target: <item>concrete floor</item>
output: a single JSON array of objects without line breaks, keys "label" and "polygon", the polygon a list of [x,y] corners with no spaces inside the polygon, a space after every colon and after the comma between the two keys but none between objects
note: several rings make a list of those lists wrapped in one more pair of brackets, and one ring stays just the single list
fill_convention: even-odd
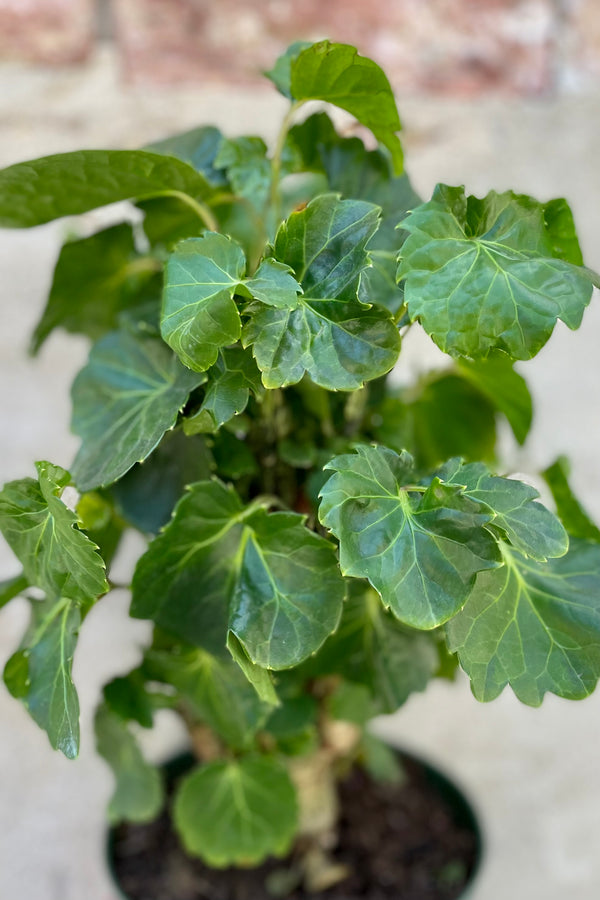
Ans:
[{"label": "concrete floor", "polygon": [[[598,766],[600,693],[578,704],[548,697],[539,711],[522,707],[509,692],[490,705],[477,705],[463,680],[456,685],[436,684],[378,727],[409,748],[416,749],[454,775],[474,799],[482,817],[487,840],[487,858],[472,899],[596,900],[600,890],[600,772]],[[80,759],[70,763],[54,752],[17,702],[0,685],[0,900],[116,900],[102,858],[103,812],[112,781],[102,762],[95,758],[90,730],[93,707],[102,683],[134,662],[147,633],[146,624],[126,619],[127,598],[117,593],[100,602],[85,623],[75,661],[75,676],[82,704],[83,744]],[[406,127],[407,164],[418,189],[427,196],[437,180],[464,184],[473,192],[512,187],[543,199],[564,194],[573,205],[588,264],[600,268],[600,165],[600,94],[535,103],[515,100],[415,101],[402,102]],[[233,94],[213,86],[175,93],[153,89],[129,91],[119,85],[109,52],[104,52],[84,71],[62,72],[32,71],[12,65],[0,66],[0,164],[85,146],[131,147],[201,122],[214,122],[231,134],[249,130],[272,137],[283,103],[270,91]],[[25,358],[28,336],[41,311],[64,224],[0,235],[1,332],[0,453],[2,480],[32,474],[32,459],[45,458],[68,466],[77,443],[68,432],[68,384],[87,353],[84,342],[55,333],[36,361]],[[598,405],[600,311],[595,298],[577,334],[560,327],[540,356],[523,367],[537,402],[535,430],[523,451],[510,451],[511,468],[531,472],[565,451],[573,461],[574,481],[591,511],[600,519],[600,416]],[[17,645],[24,625],[26,609],[17,601],[1,612],[0,666]],[[412,335],[402,355],[405,373],[437,358],[430,343]],[[176,724],[165,714],[149,750],[157,759],[183,739]],[[0,579],[17,570],[5,546],[0,547]],[[122,563],[136,551],[131,545]]]}]

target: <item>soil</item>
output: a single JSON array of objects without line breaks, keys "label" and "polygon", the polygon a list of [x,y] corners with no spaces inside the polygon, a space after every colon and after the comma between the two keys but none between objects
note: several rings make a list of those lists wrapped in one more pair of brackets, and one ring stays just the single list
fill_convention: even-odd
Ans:
[{"label": "soil", "polygon": [[356,769],[340,784],[341,816],[339,843],[333,854],[335,861],[349,867],[350,875],[327,891],[310,894],[288,883],[294,868],[294,860],[272,860],[255,869],[212,870],[196,859],[189,858],[181,848],[166,813],[149,825],[121,825],[112,832],[113,865],[120,888],[130,900],[274,900],[278,897],[287,900],[454,900],[460,896],[475,867],[480,848],[467,808],[448,784],[409,756],[401,759],[407,776],[401,783],[392,785],[375,782],[362,769]]}]

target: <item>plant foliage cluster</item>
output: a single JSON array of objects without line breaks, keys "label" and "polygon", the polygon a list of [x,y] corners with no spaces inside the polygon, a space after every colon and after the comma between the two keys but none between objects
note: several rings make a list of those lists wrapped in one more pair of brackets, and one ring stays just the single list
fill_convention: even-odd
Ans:
[{"label": "plant foliage cluster", "polygon": [[[532,358],[546,343],[559,318],[571,329],[579,327],[597,276],[584,267],[569,207],[563,199],[544,203],[510,192],[467,197],[463,188],[438,185],[427,203],[418,198],[403,171],[399,116],[388,81],[379,67],[346,44],[294,44],[267,75],[291,103],[273,150],[258,136],[227,138],[205,126],[141,150],[79,151],[22,163],[0,172],[0,226],[29,227],[126,199],[136,204],[138,217],[63,244],[48,301],[31,343],[35,354],[56,327],[90,338],[90,358],[72,385],[72,428],[82,442],[70,469],[38,461],[36,477],[9,482],[0,495],[0,527],[23,570],[1,586],[0,606],[20,594],[30,599],[31,623],[3,673],[8,688],[66,757],[78,755],[80,709],[71,670],[79,630],[92,606],[113,587],[109,571],[124,531],[137,528],[148,540],[131,580],[131,616],[154,622],[154,637],[136,669],[108,683],[96,718],[97,748],[115,772],[112,819],[147,820],[163,803],[160,775],[143,757],[137,736],[163,707],[183,715],[205,759],[178,787],[174,817],[186,847],[213,865],[248,864],[288,850],[303,816],[293,774],[298,761],[326,751],[332,723],[351,720],[358,733],[350,755],[390,778],[394,761],[363,728],[373,714],[393,712],[433,677],[451,677],[460,664],[480,701],[492,700],[509,684],[520,700],[537,707],[547,691],[572,700],[588,696],[600,675],[600,535],[570,491],[564,460],[545,472],[559,515],[548,510],[530,484],[497,473],[496,430],[503,418],[522,445],[532,422],[531,397],[513,362]],[[412,328],[419,327],[448,355],[448,365],[401,389],[387,379]],[[324,110],[302,117],[297,110],[313,99],[342,108],[375,137],[378,147],[339,133]],[[79,492],[74,510],[62,498],[70,484]]]}]

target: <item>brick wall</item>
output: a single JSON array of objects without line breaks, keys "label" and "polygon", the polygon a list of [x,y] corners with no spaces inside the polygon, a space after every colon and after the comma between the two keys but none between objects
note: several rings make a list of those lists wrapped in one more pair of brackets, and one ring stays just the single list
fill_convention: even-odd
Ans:
[{"label": "brick wall", "polygon": [[88,56],[93,45],[95,6],[94,0],[0,0],[0,58],[21,59],[49,64],[66,64],[80,62]]},{"label": "brick wall", "polygon": [[314,39],[327,38],[352,43],[382,64],[398,91],[468,94],[490,90],[533,95],[546,93],[558,86],[579,86],[600,73],[600,0],[0,0],[0,57],[16,57],[48,63],[79,62],[91,52],[99,23],[116,43],[123,77],[129,81],[163,83],[210,81],[252,82],[288,43],[299,38]]}]

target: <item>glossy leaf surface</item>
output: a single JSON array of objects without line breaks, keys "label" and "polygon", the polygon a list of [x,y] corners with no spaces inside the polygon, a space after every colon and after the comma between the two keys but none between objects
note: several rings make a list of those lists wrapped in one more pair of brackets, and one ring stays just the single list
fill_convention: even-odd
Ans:
[{"label": "glossy leaf surface", "polygon": [[294,787],[284,766],[274,758],[249,755],[234,761],[218,761],[197,769],[181,783],[176,796],[174,811],[176,827],[187,851],[193,855],[201,857],[208,865],[221,868],[230,865],[255,865],[269,855],[283,856],[289,847],[297,827],[297,807]]},{"label": "glossy leaf surface", "polygon": [[120,478],[137,462],[143,461],[157,445],[166,431],[173,426],[191,391],[205,379],[204,375],[188,371],[159,339],[130,331],[111,332],[93,347],[87,364],[75,379],[72,390],[73,410],[72,429],[83,441],[73,464],[73,475],[78,488],[83,491],[110,484]]},{"label": "glossy leaf surface", "polygon": [[493,518],[484,505],[465,496],[460,487],[444,484],[436,477],[423,494],[407,489],[414,483],[413,460],[407,453],[399,455],[387,448],[364,446],[356,447],[356,452],[335,457],[325,468],[334,472],[321,491],[320,521],[340,540],[340,564],[343,575],[367,578],[396,617],[407,624],[420,629],[431,629],[453,616],[466,601],[478,571],[499,565],[500,556],[496,541],[484,527]]},{"label": "glossy leaf surface", "polygon": [[184,421],[185,434],[208,433],[216,431],[225,423],[245,410],[251,393],[258,395],[262,389],[260,374],[252,357],[249,353],[238,347],[221,350],[216,364],[207,371],[208,380],[202,404],[199,410]]},{"label": "glossy leaf surface", "polygon": [[540,492],[524,482],[491,474],[483,463],[464,464],[455,459],[445,464],[436,474],[445,482],[464,486],[464,494],[485,505],[494,513],[493,525],[501,530],[513,546],[526,555],[541,561],[554,557],[564,556],[568,548],[568,537],[562,525],[555,515],[537,500]]},{"label": "glossy leaf surface", "polygon": [[464,189],[438,185],[431,200],[414,210],[401,224],[410,233],[402,248],[398,276],[405,284],[405,297],[411,319],[417,319],[439,347],[453,356],[486,357],[491,350],[502,350],[515,359],[530,359],[546,343],[559,317],[571,329],[578,328],[592,293],[592,277],[588,271],[568,261],[573,256],[556,241],[544,218],[545,207],[529,197],[508,192],[502,194],[490,193],[482,200],[465,196]]},{"label": "glossy leaf surface", "polygon": [[182,194],[198,200],[206,199],[214,191],[204,177],[190,166],[178,159],[141,150],[82,150],[45,157],[13,165],[0,171],[0,227],[32,227],[63,216],[80,214],[101,206],[133,198],[141,199],[162,195]]},{"label": "glossy leaf surface", "polygon": [[74,600],[66,598],[33,601],[31,623],[24,637],[21,647],[8,661],[4,670],[4,681],[11,694],[22,701],[35,722],[46,731],[52,747],[59,750],[70,760],[78,756],[80,735],[79,722],[79,703],[76,689],[72,680],[72,664],[81,618],[81,610]]},{"label": "glossy leaf surface", "polygon": [[133,582],[132,616],[154,619],[161,627],[218,655],[224,651],[228,629],[235,634],[253,662],[265,668],[284,668],[294,665],[315,651],[338,624],[345,589],[336,564],[334,546],[305,527],[301,516],[291,513],[268,513],[262,508],[243,507],[237,494],[218,481],[193,484],[178,505],[171,523],[152,543],[138,564]]},{"label": "glossy leaf surface", "polygon": [[322,41],[302,50],[290,63],[290,93],[293,101],[319,100],[331,103],[347,111],[373,132],[374,136],[390,150],[396,173],[401,174],[403,167],[403,157],[401,145],[396,133],[402,129],[393,93],[387,78],[378,65],[368,58],[360,56],[353,46],[342,44],[333,44],[328,41]]},{"label": "glossy leaf surface", "polygon": [[74,601],[85,610],[108,589],[103,561],[97,552],[97,548],[79,528],[77,516],[61,501],[61,494],[70,481],[70,474],[60,467],[40,461],[36,465],[39,481],[28,478],[9,482],[0,493],[0,530],[22,565],[29,584],[38,587],[52,600],[62,596]]},{"label": "glossy leaf surface", "polygon": [[166,268],[161,323],[162,336],[186,366],[196,371],[204,371],[216,362],[219,349],[236,341],[241,335],[241,320],[232,295],[245,274],[246,262],[244,254],[239,245],[223,235],[211,232],[199,238],[192,238],[181,243],[169,257]]},{"label": "glossy leaf surface", "polygon": [[378,210],[371,204],[358,201],[343,201],[334,195],[323,195],[310,203],[305,209],[294,214],[279,228],[274,247],[275,257],[293,270],[304,293],[285,306],[271,307],[256,303],[249,308],[251,318],[244,331],[243,344],[252,348],[266,388],[272,388],[297,383],[306,372],[317,385],[336,390],[352,390],[388,371],[397,359],[400,343],[399,334],[389,314],[376,307],[369,308],[358,301],[357,292],[361,271],[369,264],[365,246],[377,228]]},{"label": "glossy leaf surface", "polygon": [[547,691],[571,699],[580,699],[591,693],[600,674],[600,549],[597,544],[573,539],[569,551],[565,556],[542,563],[526,558],[517,551],[504,550],[505,565],[497,570],[478,575],[475,587],[465,607],[447,626],[449,648],[458,653],[461,664],[471,679],[475,696],[482,701],[493,700],[509,684],[522,702],[538,707]]}]

